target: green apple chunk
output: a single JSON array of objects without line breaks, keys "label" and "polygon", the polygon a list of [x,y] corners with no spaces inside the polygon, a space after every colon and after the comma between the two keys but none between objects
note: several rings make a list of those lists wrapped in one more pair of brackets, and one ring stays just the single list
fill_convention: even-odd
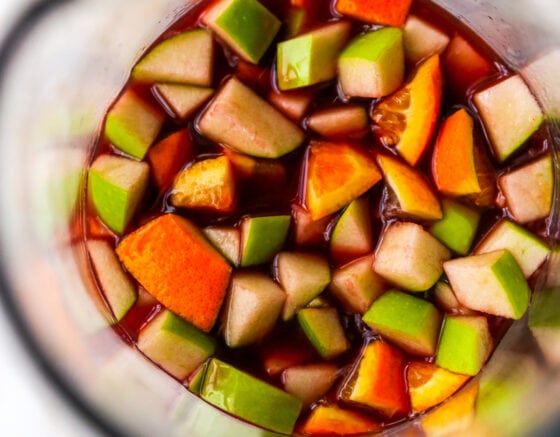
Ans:
[{"label": "green apple chunk", "polygon": [[364,314],[369,308],[374,300],[382,294],[386,289],[386,284],[384,279],[373,270],[373,265],[374,255],[370,254],[343,266],[333,271],[332,280],[329,286],[330,293],[339,301],[346,312],[351,313]]},{"label": "green apple chunk", "polygon": [[188,378],[187,383],[188,390],[193,393],[199,395],[201,391],[208,364],[208,361],[205,361],[202,365],[195,369]]},{"label": "green apple chunk", "polygon": [[442,309],[446,312],[459,314],[466,315],[470,315],[474,313],[474,312],[465,307],[460,303],[455,295],[453,290],[449,284],[443,281],[438,281],[434,288],[434,295],[433,293],[434,302]]},{"label": "green apple chunk", "polygon": [[396,344],[409,353],[424,356],[431,356],[435,354],[441,324],[442,316],[436,307],[428,301],[396,290],[390,290],[375,300],[363,317],[363,321],[370,327],[386,339]]},{"label": "green apple chunk", "polygon": [[137,300],[137,291],[134,285],[123,270],[114,250],[108,242],[103,240],[89,240],[87,243],[87,248],[100,286],[107,302],[116,320],[120,321]]},{"label": "green apple chunk", "polygon": [[499,161],[503,162],[521,147],[525,142],[540,126],[544,118],[542,111],[528,87],[519,75],[513,75],[504,80],[485,89],[475,94],[473,98],[475,104],[481,117],[495,154]]},{"label": "green apple chunk", "polygon": [[215,352],[215,343],[211,337],[199,330],[168,310],[163,310],[140,331],[137,344],[139,349],[149,358],[173,376],[179,380],[184,380]]},{"label": "green apple chunk", "polygon": [[116,233],[122,234],[135,213],[138,206],[143,197],[147,187],[149,178],[149,165],[143,162],[139,162],[126,158],[113,155],[101,155],[93,163],[89,171],[88,190],[94,207],[101,220]]},{"label": "green apple chunk", "polygon": [[498,184],[506,200],[509,212],[515,221],[522,224],[548,217],[551,212],[554,187],[554,174],[551,154],[546,154],[536,160],[516,169],[503,174],[498,178]]},{"label": "green apple chunk", "polygon": [[493,346],[492,338],[490,334],[487,319],[483,316],[446,316],[444,320],[436,357],[436,364],[439,366],[452,372],[474,376],[479,372],[491,353]]},{"label": "green apple chunk", "polygon": [[477,210],[450,199],[442,199],[442,206],[443,216],[441,220],[435,222],[430,228],[430,233],[454,252],[464,256],[469,252],[477,230],[480,219],[480,212]]},{"label": "green apple chunk", "polygon": [[164,103],[164,107],[179,121],[184,121],[194,114],[194,112],[210,99],[214,92],[212,88],[194,86],[190,85],[161,83],[157,83],[154,88],[156,93]]},{"label": "green apple chunk", "polygon": [[272,330],[282,310],[286,297],[284,291],[270,278],[261,272],[239,271],[233,274],[230,288],[223,314],[223,333],[227,346],[235,348],[257,343]]},{"label": "green apple chunk", "polygon": [[349,343],[346,337],[338,315],[335,308],[304,308],[297,313],[299,323],[307,337],[320,355],[327,360],[332,359],[347,351],[349,347]]},{"label": "green apple chunk", "polygon": [[194,29],[174,36],[161,42],[148,52],[145,57],[138,62],[132,72],[132,77],[137,80],[147,82],[161,82],[178,83],[202,86],[210,86],[212,82],[214,55],[212,35],[206,29]]},{"label": "green apple chunk", "polygon": [[338,374],[338,369],[335,365],[328,363],[304,365],[291,367],[283,371],[282,375],[282,379],[284,390],[302,400],[304,408],[314,403],[327,393],[337,378]]},{"label": "green apple chunk", "polygon": [[237,417],[250,423],[255,424],[272,431],[291,435],[296,421],[302,408],[302,401],[280,389],[266,383],[215,358],[209,362],[201,392],[202,399],[219,408]]},{"label": "green apple chunk", "polygon": [[351,27],[350,23],[340,21],[331,23],[297,37],[279,43],[277,47],[277,78],[279,90],[285,90],[303,87],[334,79],[337,73],[337,59],[349,36]]},{"label": "green apple chunk", "polygon": [[369,208],[369,201],[367,197],[363,197],[353,200],[344,211],[336,223],[333,229],[330,240],[330,248],[331,256],[337,261],[342,262],[346,262],[369,253],[373,251],[373,236],[371,218]]},{"label": "green apple chunk", "polygon": [[209,28],[242,58],[254,64],[258,63],[274,39],[281,25],[277,17],[256,0],[221,0],[209,8],[202,16],[202,22]]},{"label": "green apple chunk", "polygon": [[253,91],[235,78],[231,78],[220,90],[198,122],[198,128],[202,134],[215,142],[223,144],[236,151],[257,157],[270,158],[277,158],[292,151],[302,144],[305,138],[303,131]]},{"label": "green apple chunk", "polygon": [[450,251],[419,225],[411,222],[398,222],[389,226],[386,230],[377,249],[373,267],[376,273],[395,285],[408,291],[426,291],[435,284],[443,272],[442,263],[452,257]]},{"label": "green apple chunk", "polygon": [[274,267],[277,281],[279,282],[286,294],[286,300],[283,308],[282,315],[283,320],[288,320],[294,316],[298,310],[304,307],[324,290],[330,282],[331,278],[330,268],[326,259],[322,255],[297,252],[281,252],[275,257]]},{"label": "green apple chunk", "polygon": [[241,227],[241,266],[247,267],[262,264],[272,260],[275,255],[281,250],[287,237],[291,221],[290,215],[278,215],[276,216],[246,217],[242,220]]},{"label": "green apple chunk", "polygon": [[524,273],[525,277],[530,277],[542,264],[550,254],[550,250],[546,244],[536,236],[524,228],[508,220],[504,219],[499,222],[489,231],[481,242],[477,246],[475,250],[475,254],[479,254],[486,253],[502,249],[506,249],[512,254]]},{"label": "green apple chunk", "polygon": [[239,229],[233,227],[221,226],[211,226],[202,230],[207,238],[222,255],[234,266],[238,267],[240,263],[240,252],[241,238]]},{"label": "green apple chunk", "polygon": [[390,94],[400,87],[404,78],[404,60],[403,33],[401,29],[393,27],[385,27],[381,29],[368,32],[357,37],[345,48],[338,59],[339,81],[342,91],[346,96],[353,97],[381,98]]},{"label": "green apple chunk", "polygon": [[441,54],[450,42],[449,36],[444,32],[416,16],[410,15],[405,23],[404,30],[403,39],[405,55],[406,59],[412,63],[416,63],[423,59],[435,54]]},{"label": "green apple chunk", "polygon": [[529,304],[530,290],[522,270],[511,253],[506,250],[498,250],[492,252],[455,259],[444,263],[444,270],[459,302],[468,308],[485,313],[517,320],[523,316]]}]

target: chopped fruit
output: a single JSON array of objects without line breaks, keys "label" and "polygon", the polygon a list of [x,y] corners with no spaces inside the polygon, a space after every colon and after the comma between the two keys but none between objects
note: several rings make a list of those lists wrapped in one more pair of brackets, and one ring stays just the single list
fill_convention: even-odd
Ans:
[{"label": "chopped fruit", "polygon": [[442,199],[443,218],[432,225],[429,230],[431,234],[453,251],[461,255],[466,255],[469,251],[477,231],[478,226],[480,219],[480,212],[476,209],[467,206],[455,201],[447,199]]},{"label": "chopped fruit", "polygon": [[149,178],[149,168],[148,164],[112,155],[100,155],[91,166],[89,172],[88,188],[93,205],[100,218],[110,229],[119,234],[123,233],[137,209],[143,197],[147,187]]},{"label": "chopped fruit", "polygon": [[268,99],[273,105],[287,116],[293,121],[298,122],[303,118],[312,102],[313,98],[313,94],[307,91],[302,91],[282,92],[274,90],[269,93]]},{"label": "chopped fruit", "polygon": [[376,273],[397,286],[409,291],[425,291],[434,285],[440,277],[443,271],[442,263],[452,258],[448,249],[419,225],[411,222],[398,222],[389,226],[382,237],[381,242],[377,250],[373,266]]},{"label": "chopped fruit", "polygon": [[283,391],[229,365],[217,359],[213,359],[209,362],[201,392],[201,397],[211,404],[241,419],[278,433],[291,434],[302,407],[301,400]]},{"label": "chopped fruit", "polygon": [[106,240],[88,240],[87,247],[96,276],[104,296],[116,320],[120,321],[137,300],[137,290],[123,270],[113,248]]},{"label": "chopped fruit", "polygon": [[346,106],[331,107],[313,112],[307,119],[307,127],[322,136],[329,139],[339,139],[343,138],[360,139],[364,137],[368,130],[369,126],[367,112],[363,107],[355,105],[344,105]]},{"label": "chopped fruit", "polygon": [[413,0],[371,0],[367,1],[363,0],[336,0],[334,7],[335,11],[343,15],[349,16],[358,20],[369,23],[400,27],[404,24]]},{"label": "chopped fruit", "polygon": [[367,433],[381,430],[381,424],[365,414],[352,410],[343,409],[334,404],[324,405],[326,404],[318,404],[312,411],[308,418],[298,430],[301,433],[307,435],[350,435]]},{"label": "chopped fruit", "polygon": [[292,214],[295,226],[295,241],[297,246],[320,246],[324,242],[328,224],[332,218],[329,215],[318,220],[312,220],[310,212],[304,208],[296,204],[292,204]]},{"label": "chopped fruit", "polygon": [[155,85],[155,91],[164,103],[164,107],[166,107],[174,117],[180,121],[184,121],[194,114],[202,105],[208,101],[215,91],[210,88],[179,84],[174,84],[160,83]]},{"label": "chopped fruit", "polygon": [[335,358],[348,350],[350,345],[346,337],[337,312],[336,308],[306,308],[298,311],[298,320],[303,330],[308,338],[322,358],[329,360]]},{"label": "chopped fruit", "polygon": [[463,99],[470,88],[482,79],[496,72],[495,65],[480,54],[461,35],[456,34],[451,40],[442,58],[442,62],[450,90],[456,99]]},{"label": "chopped fruit", "polygon": [[163,114],[139,97],[133,91],[128,90],[119,98],[107,115],[105,126],[105,134],[111,143],[120,150],[137,159],[142,160],[150,147],[159,134],[163,123]]},{"label": "chopped fruit", "polygon": [[388,418],[398,417],[406,415],[409,409],[409,402],[406,390],[405,375],[405,360],[399,350],[381,341],[373,341],[363,348],[358,365],[353,366],[353,370],[340,389],[339,396],[342,400],[352,402],[372,408]]},{"label": "chopped fruit", "polygon": [[275,257],[274,267],[276,274],[276,278],[286,294],[286,300],[283,308],[282,319],[286,321],[293,317],[300,309],[304,307],[324,290],[330,282],[331,278],[330,268],[326,259],[321,255],[297,252],[281,252]]},{"label": "chopped fruit", "polygon": [[257,0],[220,0],[212,5],[202,16],[202,22],[210,28],[221,39],[240,56],[247,61],[258,64],[261,58],[271,44],[281,26],[281,22]]},{"label": "chopped fruit", "polygon": [[514,75],[475,94],[473,100],[480,114],[495,155],[500,162],[504,161],[520,148],[525,142],[540,126],[544,118],[543,114],[535,98],[523,80],[519,75]]},{"label": "chopped fruit", "polygon": [[277,78],[279,90],[286,90],[303,87],[334,79],[337,73],[337,59],[349,36],[351,28],[350,23],[338,21],[330,23],[300,36],[279,43],[277,47]]},{"label": "chopped fruit", "polygon": [[350,202],[363,194],[381,180],[381,175],[374,162],[367,154],[351,144],[339,143],[313,142],[309,148],[308,155],[306,178],[306,205],[311,214],[312,220],[318,220],[337,211]]},{"label": "chopped fruit", "polygon": [[465,315],[471,315],[473,312],[462,305],[460,303],[457,299],[451,287],[447,282],[439,281],[434,288],[434,302],[441,308],[445,311],[451,313],[455,313]]},{"label": "chopped fruit", "polygon": [[360,35],[350,42],[342,52],[338,60],[338,68],[339,82],[342,91],[346,96],[353,97],[381,98],[392,93],[400,87],[404,78],[404,59],[403,34],[401,29],[393,27],[387,27],[372,31]]},{"label": "chopped fruit", "polygon": [[285,391],[299,398],[303,403],[304,407],[308,407],[325,395],[332,386],[338,375],[338,369],[336,365],[326,363],[315,364],[291,367],[285,370],[282,374],[282,380]]},{"label": "chopped fruit", "polygon": [[134,67],[132,75],[134,79],[146,82],[157,82],[178,83],[202,86],[210,86],[212,82],[214,57],[213,52],[214,43],[211,34],[203,29],[195,29],[174,36],[157,45]]},{"label": "chopped fruit", "polygon": [[369,308],[374,300],[380,296],[387,288],[384,280],[373,269],[373,265],[374,255],[369,255],[364,257],[360,258],[333,271],[331,284],[329,286],[329,290],[334,297],[342,304],[345,311],[351,313],[364,314]]},{"label": "chopped fruit", "polygon": [[510,214],[515,221],[522,224],[547,217],[551,213],[554,188],[554,176],[552,158],[550,154],[547,154],[530,163],[502,175],[498,181],[501,190],[505,197]]},{"label": "chopped fruit", "polygon": [[450,372],[435,365],[426,362],[412,361],[407,365],[407,383],[413,412],[421,412],[438,404],[449,398],[453,394],[468,380],[468,376]]},{"label": "chopped fruit", "polygon": [[173,206],[186,208],[201,209],[222,213],[227,213],[232,212],[236,205],[237,197],[235,175],[231,164],[228,158],[224,156],[200,161],[185,169],[177,176],[171,192],[170,201]]},{"label": "chopped fruit", "polygon": [[287,237],[291,221],[291,217],[287,215],[280,215],[276,216],[247,217],[242,220],[241,227],[241,264],[243,267],[252,266],[265,263],[271,260],[282,248]]},{"label": "chopped fruit", "polygon": [[377,156],[377,161],[383,173],[384,179],[387,184],[396,197],[400,210],[404,215],[419,219],[432,220],[438,220],[442,218],[442,211],[440,203],[426,179],[414,169],[396,158],[388,155],[381,154]]},{"label": "chopped fruit", "polygon": [[202,386],[206,372],[208,361],[206,361],[193,372],[188,378],[186,382],[189,391],[195,394],[199,395],[202,388]]},{"label": "chopped fruit", "polygon": [[241,238],[239,229],[232,227],[211,226],[204,229],[203,232],[208,239],[218,250],[233,266],[238,267],[240,263],[240,252]]},{"label": "chopped fruit", "polygon": [[252,87],[259,92],[265,93],[269,91],[271,87],[270,78],[270,69],[247,62],[242,59],[239,59],[236,66],[235,73],[235,77],[245,84]]},{"label": "chopped fruit", "polygon": [[374,106],[372,117],[374,124],[374,132],[381,143],[387,147],[394,148],[407,162],[413,166],[417,163],[429,144],[437,123],[440,110],[442,95],[442,74],[438,55],[434,55],[419,65],[412,79],[395,92]]},{"label": "chopped fruit", "polygon": [[174,214],[165,214],[149,222],[124,238],[117,247],[117,254],[126,268],[142,285],[145,289],[167,308],[185,319],[201,330],[208,332],[213,327],[223,302],[230,279],[231,267],[215,249],[211,246],[193,223]]},{"label": "chopped fruit", "polygon": [[472,118],[466,110],[461,108],[445,120],[440,129],[435,146],[432,158],[432,172],[436,187],[442,193],[449,196],[461,196],[478,193],[482,190],[479,183],[474,153],[474,140],[473,136],[474,122]]},{"label": "chopped fruit", "polygon": [[504,219],[496,224],[476,247],[475,254],[479,254],[491,252],[496,250],[505,249],[511,253],[521,268],[526,278],[530,277],[541,265],[550,254],[550,250],[547,245],[536,236],[527,230],[512,222]]},{"label": "chopped fruit", "polygon": [[317,359],[315,350],[302,332],[299,329],[294,332],[289,332],[289,335],[278,336],[268,340],[262,347],[261,352],[262,365],[267,375],[274,376],[280,375],[285,370],[291,367],[305,364],[313,361]]},{"label": "chopped fruit", "polygon": [[444,263],[444,269],[457,298],[461,304],[471,309],[489,314],[500,316],[517,320],[523,316],[529,304],[530,290],[522,271],[512,254],[504,249],[493,252],[451,260]]},{"label": "chopped fruit", "polygon": [[332,257],[338,262],[342,264],[372,252],[373,248],[373,236],[371,218],[369,208],[369,201],[367,197],[362,197],[352,201],[342,214],[335,224],[330,237],[330,252]]},{"label": "chopped fruit", "polygon": [[417,16],[410,15],[405,24],[403,37],[405,56],[408,61],[414,64],[423,59],[436,54],[441,54],[445,49],[449,43],[450,39],[448,35],[441,30]]},{"label": "chopped fruit", "polygon": [[436,307],[426,300],[395,290],[386,292],[374,301],[372,305],[362,318],[365,323],[384,338],[396,344],[411,354],[425,356],[434,356],[441,324],[442,316]]},{"label": "chopped fruit", "polygon": [[138,339],[138,348],[149,358],[179,380],[184,380],[215,352],[215,344],[211,337],[200,331],[168,310],[163,310],[140,331]]},{"label": "chopped fruit", "polygon": [[488,156],[481,148],[482,147],[475,146],[473,151],[474,155],[474,161],[479,185],[481,189],[479,193],[467,195],[465,198],[480,208],[495,208],[497,191],[496,176],[492,165]]},{"label": "chopped fruit", "polygon": [[224,148],[224,153],[228,158],[233,166],[237,175],[244,179],[262,180],[282,184],[286,182],[286,170],[283,164],[277,160],[258,159]]},{"label": "chopped fruit", "polygon": [[147,154],[147,160],[150,166],[152,177],[158,189],[162,192],[166,191],[172,184],[176,175],[181,169],[183,165],[194,158],[194,146],[189,130],[185,129],[172,134],[150,148]]},{"label": "chopped fruit", "polygon": [[444,321],[436,358],[436,365],[455,373],[474,376],[478,373],[488,358],[492,350],[492,338],[490,334],[487,319],[483,316],[446,316]]},{"label": "chopped fruit", "polygon": [[235,78],[231,78],[220,90],[200,119],[198,125],[199,131],[213,141],[224,144],[236,151],[253,156],[267,158],[277,158],[294,150],[304,141],[304,133],[295,125],[253,91]]},{"label": "chopped fruit", "polygon": [[259,272],[240,271],[233,274],[229,294],[224,308],[223,321],[223,333],[226,344],[232,348],[241,347],[256,343],[269,334],[275,325],[284,305],[286,296],[280,287],[266,275]]}]

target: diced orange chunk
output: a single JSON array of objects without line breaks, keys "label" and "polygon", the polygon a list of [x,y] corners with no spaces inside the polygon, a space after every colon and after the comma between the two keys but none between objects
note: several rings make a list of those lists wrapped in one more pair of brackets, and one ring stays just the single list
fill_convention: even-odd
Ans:
[{"label": "diced orange chunk", "polygon": [[374,160],[356,146],[344,143],[315,142],[310,146],[307,165],[306,192],[306,205],[311,214],[312,220],[317,220],[335,212],[370,189],[382,178]]},{"label": "diced orange chunk", "polygon": [[478,193],[482,190],[479,184],[475,162],[473,133],[474,123],[472,118],[465,109],[460,109],[443,122],[435,146],[432,161],[432,172],[436,186],[441,193],[450,196],[460,196]]},{"label": "diced orange chunk", "polygon": [[335,5],[335,9],[338,13],[352,17],[365,22],[399,27],[403,26],[412,3],[412,0],[336,0]]},{"label": "diced orange chunk", "polygon": [[167,137],[150,148],[147,155],[147,159],[151,169],[151,173],[154,181],[159,190],[163,191],[170,187],[175,177],[185,163],[192,159],[194,155],[194,146],[189,131],[184,129]]},{"label": "diced orange chunk", "polygon": [[381,341],[373,341],[363,348],[359,364],[346,382],[340,394],[341,398],[347,401],[363,405],[376,410],[384,416],[390,418],[398,416],[402,417],[408,413],[409,403],[405,381],[405,361],[400,351],[395,347]]},{"label": "diced orange chunk", "polygon": [[192,222],[173,214],[166,214],[155,219],[130,234],[120,242],[116,250],[121,261],[127,269],[149,293],[170,310],[200,329],[207,332],[213,327],[223,302],[230,279],[231,267],[221,255],[208,243],[199,230]]},{"label": "diced orange chunk", "polygon": [[384,99],[374,107],[372,114],[374,132],[379,140],[384,146],[393,148],[410,164],[414,166],[419,160],[429,144],[436,126],[441,106],[442,92],[442,76],[439,55],[434,55],[421,63],[413,78],[394,93]]},{"label": "diced orange chunk", "polygon": [[343,409],[334,404],[330,405],[321,405],[314,408],[310,415],[300,428],[299,432],[303,434],[316,435],[351,435],[377,431],[382,427],[379,423],[366,415],[356,411]]},{"label": "diced orange chunk", "polygon": [[444,401],[457,391],[469,378],[467,375],[457,374],[441,368],[434,364],[424,362],[414,361],[409,363],[407,370],[407,379],[412,409],[415,412],[420,412],[432,407]]},{"label": "diced orange chunk", "polygon": [[179,207],[202,209],[225,213],[231,212],[235,208],[237,196],[235,176],[232,167],[228,158],[223,156],[198,162],[182,171],[177,178],[174,185],[170,199],[172,205]]},{"label": "diced orange chunk", "polygon": [[430,220],[437,220],[442,218],[442,211],[440,203],[429,184],[416,170],[402,162],[397,158],[387,155],[378,154],[377,161],[383,173],[385,181],[395,195],[399,204],[401,211],[406,215],[416,218]]}]

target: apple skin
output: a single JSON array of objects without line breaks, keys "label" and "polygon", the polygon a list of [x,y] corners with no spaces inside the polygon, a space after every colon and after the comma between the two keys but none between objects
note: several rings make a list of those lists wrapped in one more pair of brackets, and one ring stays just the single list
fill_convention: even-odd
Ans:
[{"label": "apple skin", "polygon": [[282,248],[287,237],[291,221],[291,217],[287,215],[279,215],[277,216],[247,217],[243,219],[241,226],[241,266],[245,267],[258,265],[270,261]]}]

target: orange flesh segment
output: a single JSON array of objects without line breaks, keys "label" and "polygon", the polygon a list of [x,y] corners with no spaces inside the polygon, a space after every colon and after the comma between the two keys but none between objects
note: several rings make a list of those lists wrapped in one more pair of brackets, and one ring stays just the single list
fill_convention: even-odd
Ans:
[{"label": "orange flesh segment", "polygon": [[414,361],[409,363],[407,370],[407,379],[412,409],[415,412],[421,412],[442,402],[448,398],[458,390],[469,378],[470,376],[453,373],[430,363]]},{"label": "orange flesh segment", "polygon": [[479,193],[481,189],[478,179],[475,165],[473,131],[474,123],[472,118],[465,109],[460,109],[444,121],[435,145],[432,163],[432,172],[436,186],[441,193],[451,196],[460,196]]},{"label": "orange flesh segment", "polygon": [[367,416],[356,411],[345,410],[335,405],[321,405],[314,408],[308,418],[302,426],[299,431],[304,434],[335,435],[343,435],[360,434],[375,431],[380,429],[381,425],[376,421]]},{"label": "orange flesh segment", "polygon": [[231,267],[217,251],[208,243],[195,225],[189,221],[174,214],[167,214],[154,219],[131,234],[121,241],[116,250],[121,261],[127,269],[149,293],[170,310],[205,332],[211,331],[223,302],[230,279]]},{"label": "orange flesh segment", "polygon": [[389,25],[389,26],[402,27],[405,21],[413,0],[337,0],[335,3],[335,10],[340,14],[352,17],[364,22]]},{"label": "orange flesh segment", "polygon": [[306,184],[306,205],[311,215],[312,220],[318,220],[337,211],[347,204],[367,191],[381,179],[381,175],[373,159],[355,147],[344,143],[338,143],[316,142],[311,145],[308,158]]},{"label": "orange flesh segment", "polygon": [[393,94],[381,101],[373,110],[374,131],[382,144],[395,149],[407,162],[413,166],[417,163],[426,149],[434,132],[441,107],[442,93],[442,76],[439,55],[433,55],[419,66],[412,80],[407,83]]},{"label": "orange flesh segment", "polygon": [[378,154],[377,161],[383,173],[386,182],[397,198],[400,207],[403,213],[420,219],[433,220],[438,220],[442,218],[442,211],[440,203],[426,180],[417,172],[411,167],[402,162],[397,158],[386,155]]}]

